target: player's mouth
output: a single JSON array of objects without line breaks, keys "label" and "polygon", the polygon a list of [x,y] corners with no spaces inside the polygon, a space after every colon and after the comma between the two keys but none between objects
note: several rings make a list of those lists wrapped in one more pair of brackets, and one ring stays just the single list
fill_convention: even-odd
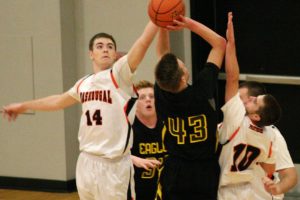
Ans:
[{"label": "player's mouth", "polygon": [[146,106],[146,109],[152,109],[152,107],[153,106],[150,105]]}]

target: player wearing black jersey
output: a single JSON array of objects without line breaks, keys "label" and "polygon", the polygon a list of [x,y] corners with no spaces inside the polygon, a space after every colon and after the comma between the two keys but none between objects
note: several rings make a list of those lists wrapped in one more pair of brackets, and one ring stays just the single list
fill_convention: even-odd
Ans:
[{"label": "player wearing black jersey", "polygon": [[163,127],[163,122],[157,118],[156,112],[154,104],[154,93],[153,84],[147,81],[143,80],[136,84],[136,88],[139,95],[137,102],[137,106],[136,117],[133,125],[134,139],[133,145],[131,151],[132,156],[131,157],[134,164],[135,174],[134,174],[136,197],[137,200],[154,200],[155,198],[158,182],[158,176],[160,168],[163,162],[163,159],[166,154],[165,148],[162,142],[162,137],[165,131]]},{"label": "player wearing black jersey", "polygon": [[180,21],[174,20],[175,26],[166,27],[171,30],[179,30],[183,28],[187,28],[201,37],[210,44],[212,48],[204,65],[198,75],[198,79],[193,81],[192,85],[188,84],[189,78],[189,73],[183,62],[178,59],[175,55],[168,53],[169,49],[169,40],[168,31],[161,29],[159,35],[157,49],[157,53],[160,58],[155,70],[155,98],[157,113],[164,120],[166,127],[166,132],[164,140],[169,155],[164,164],[160,181],[162,188],[162,200],[193,200],[195,199],[216,200],[219,176],[219,167],[215,150],[216,142],[217,113],[212,103],[217,82],[218,73],[223,61],[226,43],[225,39],[204,25],[187,17],[181,16]]}]

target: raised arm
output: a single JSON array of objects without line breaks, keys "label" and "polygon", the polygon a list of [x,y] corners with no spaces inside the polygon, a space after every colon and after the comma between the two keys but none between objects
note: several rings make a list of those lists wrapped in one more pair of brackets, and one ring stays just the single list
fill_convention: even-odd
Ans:
[{"label": "raised arm", "polygon": [[234,29],[232,19],[233,17],[231,12],[229,12],[228,15],[228,19],[226,35],[227,39],[226,47],[225,60],[226,83],[225,90],[225,102],[226,102],[232,98],[233,96],[237,94],[239,85],[239,67],[236,54],[236,50],[234,33]]},{"label": "raised arm", "polygon": [[17,103],[10,104],[3,107],[3,117],[8,119],[9,121],[14,120],[18,117],[18,115],[23,113],[29,110],[51,111],[62,109],[63,109],[76,103],[77,101],[66,92],[62,94],[58,95],[54,95],[43,98],[28,101]]},{"label": "raised arm", "polygon": [[128,62],[132,72],[134,72],[137,68],[140,63],[144,57],[145,54],[147,50],[151,44],[158,30],[158,27],[155,25],[150,21],[149,21],[142,34],[136,41],[131,48],[128,53]]},{"label": "raised arm", "polygon": [[168,29],[173,30],[179,30],[183,28],[186,28],[198,35],[211,45],[212,48],[210,52],[208,57],[207,62],[211,62],[218,66],[220,68],[221,68],[225,52],[225,50],[226,40],[215,32],[206,26],[201,23],[194,20],[188,17],[180,16],[180,20],[174,20],[174,26],[167,26]]},{"label": "raised arm", "polygon": [[170,52],[170,46],[169,31],[167,29],[161,28],[160,27],[159,32],[158,38],[157,40],[156,51],[158,59],[160,59],[164,54],[165,56],[165,54]]}]

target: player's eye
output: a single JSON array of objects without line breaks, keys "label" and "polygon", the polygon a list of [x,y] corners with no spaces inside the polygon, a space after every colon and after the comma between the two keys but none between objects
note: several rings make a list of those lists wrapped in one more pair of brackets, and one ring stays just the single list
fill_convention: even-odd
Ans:
[{"label": "player's eye", "polygon": [[103,45],[97,45],[96,48],[98,49],[102,49],[103,47]]},{"label": "player's eye", "polygon": [[114,49],[114,45],[108,45],[109,50],[110,49]]},{"label": "player's eye", "polygon": [[140,95],[139,98],[139,100],[143,100],[147,97],[144,95]]}]

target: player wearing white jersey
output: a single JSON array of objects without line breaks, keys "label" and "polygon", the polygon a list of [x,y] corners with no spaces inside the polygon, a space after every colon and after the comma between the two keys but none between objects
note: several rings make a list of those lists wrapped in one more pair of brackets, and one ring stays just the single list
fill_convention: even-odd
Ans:
[{"label": "player wearing white jersey", "polygon": [[[124,56],[116,62],[111,69],[104,70],[95,74],[83,78],[76,83],[68,92],[73,98],[82,103],[82,112],[79,133],[80,150],[91,154],[100,156],[104,158],[117,158],[122,155],[129,153],[132,142],[131,129],[130,124],[133,124],[134,115],[128,115],[132,109],[134,104],[131,104],[130,98],[136,96],[132,85],[129,84],[133,74],[132,74],[127,62],[127,56]],[[120,80],[124,80],[128,79],[123,82]]]},{"label": "player wearing white jersey", "polygon": [[[27,110],[38,110],[49,111],[63,109],[76,103],[82,103],[82,114],[78,138],[81,152],[78,159],[76,170],[76,182],[79,196],[81,200],[97,200],[101,199],[118,200],[126,200],[130,180],[132,176],[132,164],[129,153],[132,142],[131,129],[131,124],[135,115],[134,104],[130,99],[133,94],[132,81],[133,74],[142,60],[148,48],[153,40],[158,29],[152,22],[149,22],[142,34],[134,44],[126,56],[115,62],[117,57],[115,40],[111,35],[104,33],[97,34],[90,40],[89,47],[89,55],[92,61],[94,74],[86,77],[77,82],[73,88],[63,94],[50,96],[43,98],[4,106],[4,117],[7,117],[9,121],[16,119],[17,116]],[[131,198],[135,198],[134,192]]]},{"label": "player wearing white jersey", "polygon": [[[251,190],[245,186],[250,183],[254,175],[253,171],[258,163],[264,163],[273,164],[275,163],[272,146],[273,137],[269,137],[270,134],[267,134],[267,129],[256,126],[252,121],[250,117],[245,116],[246,112],[244,105],[240,98],[239,93],[238,93],[228,101],[222,108],[224,115],[224,119],[220,130],[220,141],[223,145],[219,160],[219,163],[221,167],[221,173],[219,187],[219,200],[223,199],[255,199],[254,197],[250,198]],[[259,105],[263,102],[264,96],[259,96],[257,101]],[[236,190],[240,188],[241,185],[244,192],[236,192]],[[266,173],[272,174],[273,170]],[[249,193],[245,193],[247,189]]]},{"label": "player wearing white jersey", "polygon": [[[259,167],[255,167],[255,175],[252,181],[251,181],[253,189],[255,190],[255,199],[260,200],[282,200],[285,196],[282,194],[293,188],[297,183],[297,173],[291,157],[285,140],[278,129],[273,125],[265,127],[270,131],[267,132],[272,132],[275,138],[274,144],[273,144],[276,154],[275,163],[276,161],[276,172],[274,175],[274,181],[270,181],[266,191],[263,184],[262,179],[265,175],[263,170]],[[261,94],[265,94],[266,90],[263,84],[255,81],[244,81],[239,86],[239,90],[241,98],[243,102],[247,102],[250,96],[257,96]]]},{"label": "player wearing white jersey", "polygon": [[230,200],[241,199],[245,200],[249,199],[254,200],[253,193],[251,190],[250,182],[254,175],[253,168],[258,164],[262,166],[267,174],[273,174],[275,167],[274,162],[274,157],[272,157],[272,140],[266,132],[265,126],[274,123],[279,119],[280,113],[280,108],[276,100],[270,95],[262,95],[252,98],[244,105],[238,93],[239,77],[239,68],[236,55],[233,24],[232,21],[232,13],[228,13],[227,34],[226,32],[227,40],[225,59],[226,82],[225,95],[225,104],[222,108],[224,115],[223,123],[219,130],[220,134],[220,142],[223,146],[219,160],[221,171],[218,195],[218,200]]}]

